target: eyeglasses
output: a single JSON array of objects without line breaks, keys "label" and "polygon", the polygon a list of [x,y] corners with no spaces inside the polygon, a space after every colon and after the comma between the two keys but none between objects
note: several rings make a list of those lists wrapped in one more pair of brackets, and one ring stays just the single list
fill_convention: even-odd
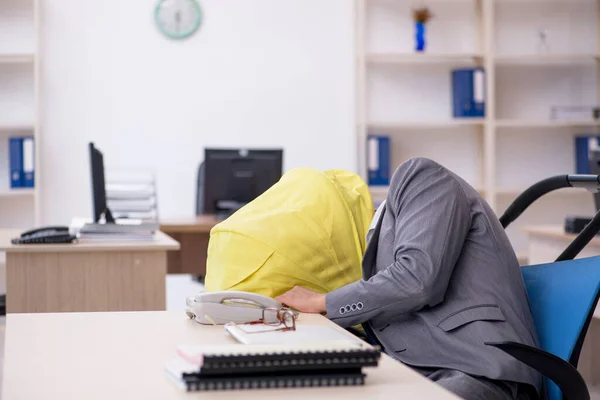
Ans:
[{"label": "eyeglasses", "polygon": [[[280,331],[296,331],[296,326],[295,321],[297,317],[295,312],[289,309],[265,308],[262,311],[262,318],[258,320],[241,323],[230,322],[225,325],[236,326],[246,334]],[[253,326],[260,325],[269,327],[268,329],[257,327],[257,329]],[[279,327],[274,329],[270,327]]]},{"label": "eyeglasses", "polygon": [[[295,323],[296,317],[293,311],[288,309],[268,308],[264,308],[262,311],[262,317],[260,320],[254,321],[249,322],[250,325],[262,324],[269,326],[278,326],[283,325],[283,327],[278,329],[274,329],[272,330],[291,331],[296,331],[296,325]],[[254,331],[249,332],[250,333],[258,333]]]}]

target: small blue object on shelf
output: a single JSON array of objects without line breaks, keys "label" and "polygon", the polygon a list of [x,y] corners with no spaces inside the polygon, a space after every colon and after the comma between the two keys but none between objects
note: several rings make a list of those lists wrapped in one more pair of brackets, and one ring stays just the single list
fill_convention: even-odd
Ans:
[{"label": "small blue object on shelf", "polygon": [[367,140],[367,159],[368,181],[368,186],[385,186],[390,184],[390,139],[388,136],[378,135],[368,135]]},{"label": "small blue object on shelf", "polygon": [[575,168],[577,174],[590,174],[589,161],[589,151],[600,151],[600,136],[590,135],[579,135],[575,137]]},{"label": "small blue object on shelf", "polygon": [[453,118],[481,118],[485,116],[485,70],[480,66],[475,68],[466,68],[453,70],[451,77],[453,112]]},{"label": "small blue object on shelf", "polygon": [[426,35],[426,27],[425,23],[419,22],[415,22],[415,50],[418,52],[422,52],[425,50],[426,44],[425,33]]},{"label": "small blue object on shelf", "polygon": [[19,137],[10,137],[9,140],[9,162],[10,188],[19,188],[23,187],[22,179],[23,171],[23,138]]}]

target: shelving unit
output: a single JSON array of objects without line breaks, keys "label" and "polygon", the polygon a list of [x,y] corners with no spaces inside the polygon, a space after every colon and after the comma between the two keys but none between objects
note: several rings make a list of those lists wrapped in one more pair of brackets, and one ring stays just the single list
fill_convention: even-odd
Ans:
[{"label": "shelving unit", "polygon": [[495,125],[499,128],[555,128],[578,127],[593,127],[600,126],[600,121],[591,120],[587,121],[577,121],[579,120],[565,121],[537,120],[513,119],[515,120],[497,120]]},{"label": "shelving unit", "polygon": [[560,65],[576,65],[580,64],[584,65],[589,64],[594,64],[599,59],[597,54],[521,54],[517,55],[498,55],[493,58],[496,65],[524,65],[537,66]]},{"label": "shelving unit", "polygon": [[12,228],[27,229],[39,224],[41,207],[39,198],[40,176],[39,169],[35,168],[35,188],[10,188],[9,167],[9,138],[15,136],[33,136],[35,145],[34,167],[40,165],[39,145],[40,139],[40,125],[38,120],[39,94],[39,63],[37,38],[39,29],[39,8],[38,0],[0,0],[0,228]]},{"label": "shelving unit", "polygon": [[35,54],[0,54],[0,64],[24,64],[33,63],[35,59]]},{"label": "shelving unit", "polygon": [[0,198],[7,197],[31,196],[35,196],[35,190],[33,189],[24,188],[22,189],[9,189],[0,191]]},{"label": "shelving unit", "polygon": [[368,128],[379,131],[386,131],[403,130],[408,128],[415,129],[440,129],[467,126],[480,126],[484,124],[484,120],[478,119],[474,119],[470,120],[466,120],[426,121],[410,121],[388,122],[377,122],[373,121],[368,123]]},{"label": "shelving unit", "polygon": [[479,54],[412,54],[390,53],[375,53],[366,55],[366,61],[371,64],[401,64],[399,65],[408,64],[449,64],[471,62],[476,62],[483,59],[483,55]]},{"label": "shelving unit", "polygon": [[[579,134],[592,135],[599,133],[600,120],[557,121],[550,118],[551,106],[599,106],[599,50],[600,0],[422,0],[418,2],[406,0],[355,0],[357,126],[358,170],[366,180],[366,140],[368,134],[386,134],[391,140],[392,170],[409,158],[417,156],[429,157],[450,168],[479,190],[498,215],[502,214],[511,201],[531,184],[549,176],[575,172],[574,136]],[[522,215],[507,231],[516,250],[521,256],[526,248],[525,237],[519,229],[522,225],[536,223],[562,224],[566,215],[592,215],[595,209],[592,195],[584,190],[563,189],[541,199]],[[455,68],[480,66],[485,69],[486,116],[481,119],[457,119],[452,116],[451,70]],[[427,47],[424,53],[415,53],[412,9],[416,6],[428,6],[435,16],[427,25]],[[373,187],[372,192],[376,201],[385,198],[387,187]],[[547,47],[539,46],[539,29],[547,30]]]}]

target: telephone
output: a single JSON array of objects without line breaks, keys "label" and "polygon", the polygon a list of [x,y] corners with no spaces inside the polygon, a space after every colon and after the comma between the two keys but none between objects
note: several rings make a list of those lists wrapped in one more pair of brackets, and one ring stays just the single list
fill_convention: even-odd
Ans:
[{"label": "telephone", "polygon": [[68,226],[49,226],[47,227],[32,229],[22,233],[19,238],[14,238],[10,241],[14,244],[37,244],[60,243],[72,243],[76,238],[76,236],[71,234]]},{"label": "telephone", "polygon": [[221,291],[219,292],[206,292],[191,296],[186,299],[186,313],[188,317],[202,324],[215,324],[222,325],[230,322],[241,323],[246,323],[262,319],[262,310],[265,308],[271,308],[284,309],[283,305],[279,302],[269,297],[254,293],[239,291]]}]

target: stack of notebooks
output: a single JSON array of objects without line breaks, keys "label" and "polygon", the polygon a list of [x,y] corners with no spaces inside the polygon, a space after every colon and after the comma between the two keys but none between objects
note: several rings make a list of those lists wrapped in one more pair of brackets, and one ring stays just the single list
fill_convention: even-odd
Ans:
[{"label": "stack of notebooks", "polygon": [[323,342],[319,344],[293,345],[231,345],[202,347],[198,346],[179,346],[176,357],[165,365],[165,372],[183,391],[201,391],[303,387],[344,386],[364,385],[366,375],[363,371],[364,367],[377,367],[380,357],[380,349],[363,344],[338,341],[340,342]]}]

